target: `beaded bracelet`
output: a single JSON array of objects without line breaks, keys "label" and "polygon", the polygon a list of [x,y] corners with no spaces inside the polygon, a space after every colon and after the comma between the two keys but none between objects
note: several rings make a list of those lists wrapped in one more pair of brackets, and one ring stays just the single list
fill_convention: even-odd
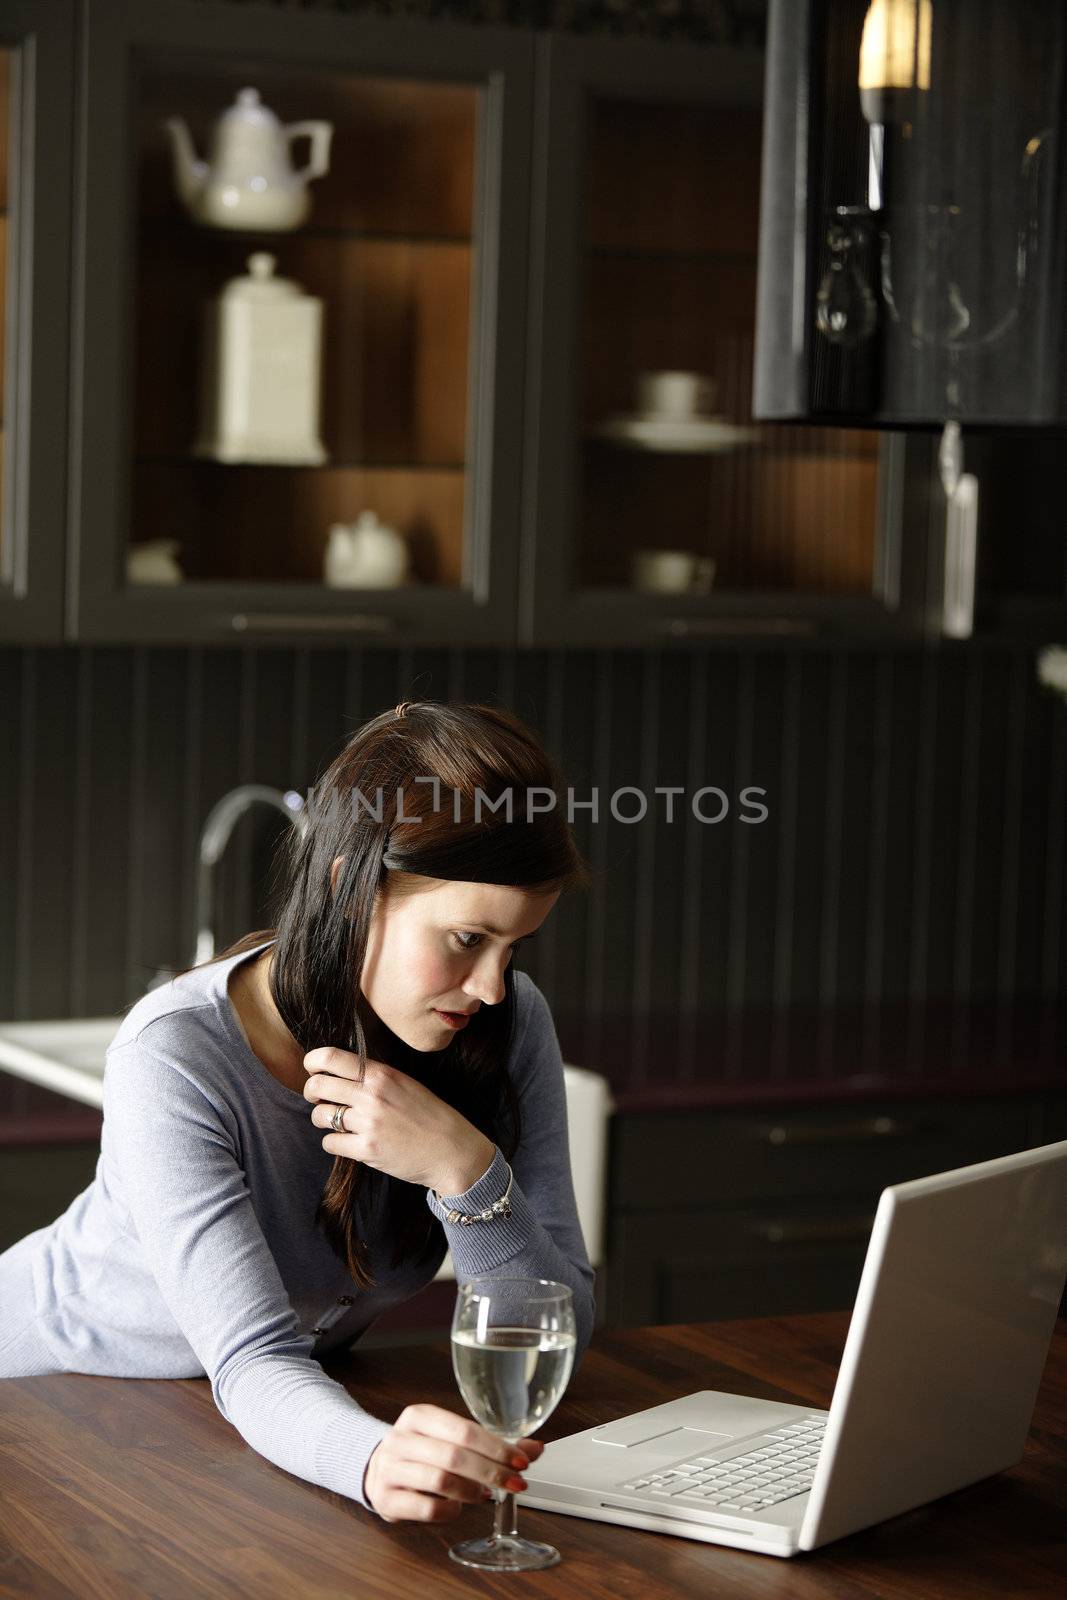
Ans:
[{"label": "beaded bracelet", "polygon": [[513,1181],[513,1174],[509,1164],[505,1163],[508,1167],[509,1179],[505,1193],[489,1207],[478,1213],[467,1215],[454,1208],[447,1210],[446,1221],[468,1225],[477,1221],[490,1221],[497,1215],[507,1218],[511,1216],[509,1197]]}]

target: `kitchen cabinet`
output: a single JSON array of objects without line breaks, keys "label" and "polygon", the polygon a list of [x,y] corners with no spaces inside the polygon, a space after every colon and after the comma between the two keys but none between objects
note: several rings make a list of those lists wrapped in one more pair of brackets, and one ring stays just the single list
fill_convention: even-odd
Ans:
[{"label": "kitchen cabinet", "polygon": [[[442,637],[477,645],[510,643],[514,632],[519,468],[526,277],[532,38],[518,31],[175,1],[85,0],[82,40],[75,300],[78,335],[69,632],[80,639],[186,641],[333,636],[398,645]],[[271,460],[219,460],[204,445],[203,308],[259,254],[273,257],[273,272],[322,301],[321,462],[290,462],[283,443]],[[197,221],[178,197],[168,120],[183,120],[201,157],[220,115],[250,86],[285,126],[316,119],[333,124],[328,172],[310,184],[311,214],[296,229],[238,229]],[[328,530],[368,512],[402,537],[411,557],[408,582],[357,589],[323,582]],[[158,552],[161,539],[182,580],[160,582]]]},{"label": "kitchen cabinet", "polygon": [[[628,43],[555,35],[538,41],[526,480],[520,634],[525,643],[647,643],[748,634],[794,637],[824,632],[897,632],[918,626],[925,550],[904,514],[901,440],[869,430],[753,423],[751,407],[764,64],[762,51]],[[677,375],[696,372],[709,387],[695,402]],[[689,552],[691,571],[669,553]]]},{"label": "kitchen cabinet", "polygon": [[62,628],[68,350],[67,291],[70,251],[71,138],[73,0],[55,0],[45,7],[28,0],[10,0],[0,13],[0,639],[56,638]]},{"label": "kitchen cabinet", "polygon": [[[923,627],[928,600],[926,527],[910,511],[904,440],[868,430],[752,423],[751,402],[764,62],[759,50],[603,38],[194,0],[84,0],[48,9],[57,62],[76,74],[76,125],[49,124],[46,161],[56,244],[34,281],[37,333],[52,364],[52,387],[31,391],[49,421],[31,430],[49,470],[37,485],[54,510],[33,522],[40,605],[0,609],[0,637],[158,643],[235,642],[508,645],[659,644],[720,637],[909,636]],[[221,460],[204,450],[204,307],[267,255],[271,271],[322,303],[321,461]],[[168,121],[183,120],[201,157],[220,117],[250,87],[285,125],[323,119],[333,126],[328,172],[310,183],[311,213],[295,230],[235,230],[196,220],[178,194]],[[401,536],[411,561],[407,581],[347,588],[324,581],[329,531],[370,513]],[[73,234],[66,238],[63,181],[73,152]],[[69,365],[70,484],[63,426]]]},{"label": "kitchen cabinet", "polygon": [[1067,12],[1042,0],[987,0],[981,5],[879,0],[772,0],[768,8],[768,113],[755,404],[759,416],[938,428],[946,420],[1000,427],[1067,424],[1065,265],[1061,249],[1065,100],[1061,65],[1067,45]]},{"label": "kitchen cabinet", "polygon": [[860,1104],[823,1104],[693,1113],[618,1113],[614,1119],[605,1295],[607,1323],[619,1326],[836,1309],[850,1306],[856,1292],[879,1195],[884,1186],[1057,1140],[1067,1127],[1067,1096],[1051,1092],[951,1100],[896,1099]]}]

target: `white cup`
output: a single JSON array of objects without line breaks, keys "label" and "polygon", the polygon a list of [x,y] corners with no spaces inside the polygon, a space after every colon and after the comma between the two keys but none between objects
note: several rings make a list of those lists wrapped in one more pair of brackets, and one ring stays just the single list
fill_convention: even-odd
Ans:
[{"label": "white cup", "polygon": [[631,579],[634,587],[644,591],[677,593],[682,592],[708,593],[712,585],[716,568],[715,560],[682,550],[641,550],[634,553],[631,559]]},{"label": "white cup", "polygon": [[635,393],[638,412],[643,415],[679,420],[709,413],[714,405],[718,387],[714,379],[695,372],[676,371],[640,372],[636,378]]}]

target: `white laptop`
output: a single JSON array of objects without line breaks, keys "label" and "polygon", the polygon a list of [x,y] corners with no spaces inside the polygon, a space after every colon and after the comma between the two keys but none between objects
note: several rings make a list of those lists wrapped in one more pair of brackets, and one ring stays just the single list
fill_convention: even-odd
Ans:
[{"label": "white laptop", "polygon": [[810,1550],[1004,1470],[1020,1461],[1067,1274],[1067,1141],[885,1188],[880,1199],[830,1411],[706,1389],[547,1444],[540,1458],[526,1469],[526,1506],[784,1556]]}]

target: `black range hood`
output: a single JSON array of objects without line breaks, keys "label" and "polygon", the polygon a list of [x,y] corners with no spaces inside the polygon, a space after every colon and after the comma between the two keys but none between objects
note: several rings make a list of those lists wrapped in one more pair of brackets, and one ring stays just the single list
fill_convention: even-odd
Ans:
[{"label": "black range hood", "polygon": [[753,414],[764,420],[804,419],[863,426],[938,426],[946,421],[1003,427],[1067,424],[1067,124],[1067,5],[1055,0],[771,0],[768,35]]}]

